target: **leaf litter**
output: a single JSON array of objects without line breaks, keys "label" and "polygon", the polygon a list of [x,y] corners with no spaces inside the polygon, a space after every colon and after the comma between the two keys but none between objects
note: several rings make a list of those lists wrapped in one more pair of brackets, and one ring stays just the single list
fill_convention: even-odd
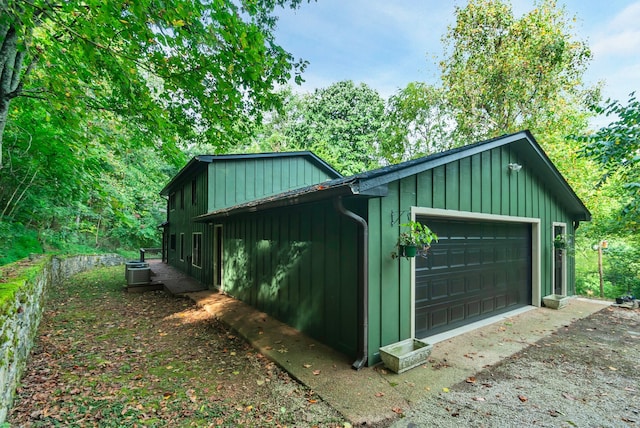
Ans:
[{"label": "leaf litter", "polygon": [[48,290],[42,319],[35,343],[8,419],[11,426],[30,427],[61,426],[90,426],[113,427],[136,426],[273,426],[332,427],[345,426],[341,415],[303,385],[299,383],[223,325],[187,299],[175,298],[160,292],[137,294],[123,292],[122,267],[97,269],[74,277]]}]

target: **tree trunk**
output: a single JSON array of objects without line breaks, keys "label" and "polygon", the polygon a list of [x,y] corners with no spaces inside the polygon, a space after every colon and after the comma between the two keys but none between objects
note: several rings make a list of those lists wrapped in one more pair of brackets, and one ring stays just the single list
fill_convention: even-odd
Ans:
[{"label": "tree trunk", "polygon": [[8,100],[0,99],[0,171],[3,167],[3,135],[6,125],[8,117],[10,101]]},{"label": "tree trunk", "polygon": [[[9,12],[9,16],[3,20],[4,22],[0,24],[0,169],[4,168],[2,156],[3,150],[3,134],[8,120],[9,110],[11,100],[21,94],[24,80],[27,76],[35,63],[35,59],[32,61],[23,73],[24,61],[28,47],[24,40],[19,39],[19,30],[20,22],[17,17]],[[3,15],[7,9],[5,5],[7,2],[2,2],[3,8]]]}]

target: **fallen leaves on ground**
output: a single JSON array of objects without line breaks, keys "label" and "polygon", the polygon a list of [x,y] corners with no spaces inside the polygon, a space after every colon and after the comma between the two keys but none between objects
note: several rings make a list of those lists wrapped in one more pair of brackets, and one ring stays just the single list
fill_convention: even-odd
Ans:
[{"label": "fallen leaves on ground", "polygon": [[211,425],[280,426],[311,426],[334,427],[343,426],[340,415],[303,386],[201,309],[196,308],[190,300],[170,297],[161,292],[130,294],[123,292],[122,267],[95,270],[75,277],[49,289],[38,335],[8,419],[11,426],[29,427],[44,426],[205,426]]}]

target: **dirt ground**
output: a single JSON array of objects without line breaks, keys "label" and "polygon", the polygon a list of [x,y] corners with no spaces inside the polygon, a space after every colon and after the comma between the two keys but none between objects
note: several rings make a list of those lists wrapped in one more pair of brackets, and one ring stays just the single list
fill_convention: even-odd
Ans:
[{"label": "dirt ground", "polygon": [[395,427],[508,427],[529,426],[552,427],[621,427],[640,426],[640,404],[638,392],[640,388],[640,311],[614,307],[607,308],[565,327],[496,365],[488,367],[476,375],[453,387],[433,395],[420,403],[391,425]]},{"label": "dirt ground", "polygon": [[[123,292],[123,269],[110,267],[83,274],[50,290],[37,340],[9,418],[12,427],[77,426],[123,427],[132,426],[172,427],[257,426],[321,427],[350,427],[349,423],[313,391],[290,378],[286,373],[188,300],[169,297],[161,292],[130,294]],[[640,311],[610,307],[571,324],[495,365],[490,366],[463,382],[429,396],[401,414],[397,420],[374,425],[378,427],[508,427],[527,426],[560,427],[627,427],[640,425],[640,403],[638,395],[640,374]]]},{"label": "dirt ground", "polygon": [[118,267],[98,270],[76,276],[65,283],[48,290],[47,301],[36,341],[8,421],[12,427],[38,427],[61,426],[86,427],[158,427],[273,426],[330,427],[343,426],[342,417],[310,390],[292,379],[282,370],[189,300],[170,297],[162,292],[131,294],[125,292],[123,269]]}]

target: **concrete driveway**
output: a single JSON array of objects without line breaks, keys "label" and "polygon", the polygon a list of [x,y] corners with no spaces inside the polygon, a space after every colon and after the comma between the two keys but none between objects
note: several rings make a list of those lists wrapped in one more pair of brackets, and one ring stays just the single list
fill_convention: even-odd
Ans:
[{"label": "concrete driveway", "polygon": [[604,308],[609,303],[573,298],[566,307],[560,310],[530,307],[516,313],[492,319],[490,323],[452,337],[440,336],[434,346],[428,363],[401,374],[390,372],[380,365],[356,371],[351,368],[351,361],[343,355],[321,343],[239,301],[212,291],[202,291],[187,294],[192,300],[235,330],[264,355],[272,359],[294,377],[314,391],[354,425],[385,425],[427,396],[454,385],[481,371],[483,367],[494,364],[530,345],[560,328]]}]

